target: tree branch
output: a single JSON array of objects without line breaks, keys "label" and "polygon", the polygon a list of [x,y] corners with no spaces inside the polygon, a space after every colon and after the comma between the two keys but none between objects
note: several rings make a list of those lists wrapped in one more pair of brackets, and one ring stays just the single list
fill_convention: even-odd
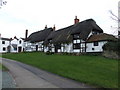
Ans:
[{"label": "tree branch", "polygon": [[[120,22],[120,18],[119,19],[117,15],[115,15],[111,10],[109,10],[110,14],[112,15],[111,17],[113,20]],[[112,17],[112,16],[114,16]]]}]

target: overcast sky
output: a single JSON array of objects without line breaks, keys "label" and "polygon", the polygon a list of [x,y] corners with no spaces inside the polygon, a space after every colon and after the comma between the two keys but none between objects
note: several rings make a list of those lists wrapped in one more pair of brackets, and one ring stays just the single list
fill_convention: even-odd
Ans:
[{"label": "overcast sky", "polygon": [[[108,10],[112,10],[114,14],[118,15],[118,1],[120,0],[6,0],[7,2],[7,4],[3,6],[2,7],[0,10],[0,32],[2,37],[10,38],[11,37],[17,36],[18,38],[23,37],[25,37],[25,30],[28,29],[29,35],[33,32],[40,30],[43,30],[46,24],[49,27],[53,27],[54,23],[57,29],[63,28],[68,26],[74,24],[74,19],[76,15],[80,20],[81,21],[92,18],[93,19],[95,20],[98,25],[102,28],[105,33],[112,34],[117,34],[116,28],[113,27],[116,27],[117,26],[117,22],[113,21],[110,17],[111,15]],[[113,28],[111,28],[112,25]]]}]

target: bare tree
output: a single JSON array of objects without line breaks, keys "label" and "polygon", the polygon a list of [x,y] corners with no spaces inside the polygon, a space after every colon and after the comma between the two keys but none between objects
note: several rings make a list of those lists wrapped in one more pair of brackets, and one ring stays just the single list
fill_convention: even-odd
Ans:
[{"label": "bare tree", "polygon": [[[120,0],[118,3],[118,16],[113,13],[112,10],[109,10],[109,12],[111,15],[111,19],[117,22],[118,23],[118,27],[113,27],[116,28],[117,28],[118,34],[118,38],[120,38]],[[112,26],[111,25],[111,27],[112,27]]]},{"label": "bare tree", "polygon": [[1,0],[0,1],[0,7],[1,9],[3,5],[6,5],[7,1]]},{"label": "bare tree", "polygon": [[[118,27],[113,27],[116,28],[117,28],[118,34],[118,38],[120,38],[120,1],[118,4],[118,16],[113,13],[112,10],[109,10],[109,12],[111,15],[111,19],[117,22],[118,23]],[[111,25],[111,27],[112,27],[112,26]]]},{"label": "bare tree", "polygon": [[119,22],[120,22],[120,18],[111,11],[113,10],[109,10],[110,14],[112,15],[111,18],[116,21]]}]

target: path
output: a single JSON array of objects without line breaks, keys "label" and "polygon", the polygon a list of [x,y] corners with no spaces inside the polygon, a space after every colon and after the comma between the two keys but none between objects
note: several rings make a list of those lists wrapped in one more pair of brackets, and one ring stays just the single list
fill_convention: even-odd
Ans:
[{"label": "path", "polygon": [[13,76],[17,84],[17,87],[22,88],[91,88],[91,87],[82,83],[79,83],[73,80],[67,79],[62,77],[48,72],[37,68],[33,67],[29,65],[24,64],[13,60],[8,59],[4,59],[3,57],[2,61],[3,65],[5,65],[8,69],[9,67],[10,72]]}]

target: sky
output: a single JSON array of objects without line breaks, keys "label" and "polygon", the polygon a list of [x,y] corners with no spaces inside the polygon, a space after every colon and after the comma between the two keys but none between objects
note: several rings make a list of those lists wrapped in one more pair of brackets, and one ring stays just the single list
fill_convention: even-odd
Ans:
[{"label": "sky", "polygon": [[55,23],[56,30],[72,25],[73,23],[74,25],[74,19],[76,15],[80,20],[81,21],[83,21],[91,18],[95,20],[98,25],[102,28],[105,33],[117,35],[117,29],[118,23],[110,18],[112,16],[109,12],[109,10],[112,10],[115,15],[118,15],[118,1],[120,0],[5,0],[7,1],[7,4],[2,6],[2,7],[0,10],[0,32],[2,37],[9,38],[16,36],[19,38],[21,37],[24,38],[25,36],[25,30],[28,29],[28,35],[29,35],[34,32],[41,30],[43,30],[45,27],[46,24],[49,29],[49,27],[53,27]]}]

